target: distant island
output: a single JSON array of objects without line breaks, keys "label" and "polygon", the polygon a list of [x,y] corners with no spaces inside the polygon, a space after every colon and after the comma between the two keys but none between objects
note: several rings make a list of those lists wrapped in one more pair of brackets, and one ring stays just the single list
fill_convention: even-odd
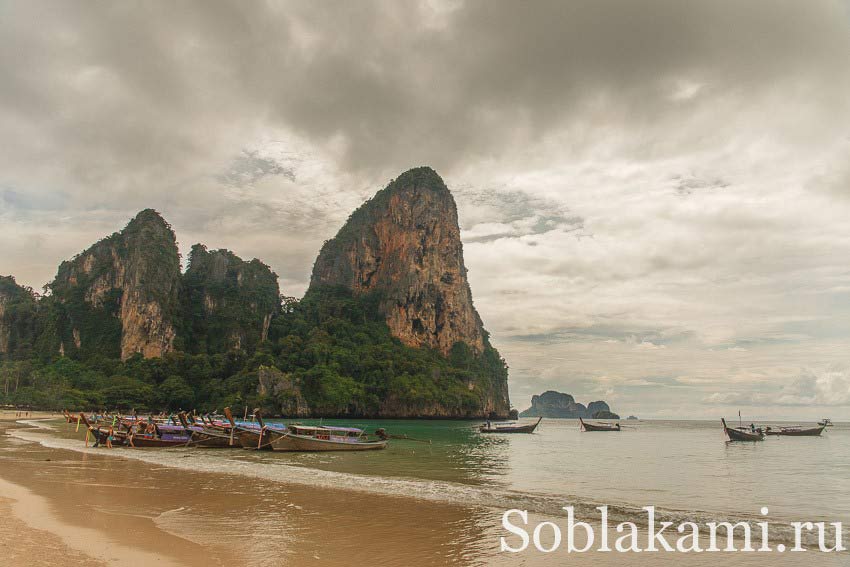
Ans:
[{"label": "distant island", "polygon": [[572,395],[551,390],[532,397],[532,403],[531,407],[520,413],[520,417],[572,418],[613,419],[620,419],[619,415],[612,412],[606,401],[592,401],[587,406],[576,402]]}]

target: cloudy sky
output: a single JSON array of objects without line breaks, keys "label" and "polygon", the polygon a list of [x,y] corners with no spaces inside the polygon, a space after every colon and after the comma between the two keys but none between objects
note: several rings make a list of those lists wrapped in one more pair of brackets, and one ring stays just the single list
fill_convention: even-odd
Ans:
[{"label": "cloudy sky", "polygon": [[523,2],[440,0],[369,2],[136,2],[0,1],[0,271],[38,289],[53,277],[57,264],[124,225],[140,208],[155,207],[174,225],[184,254],[195,241],[266,261],[280,276],[284,294],[302,295],[317,251],[362,201],[410,166],[431,165],[442,175],[457,199],[469,275],[477,308],[510,368],[513,404],[523,410],[533,394],[550,388],[573,393],[580,402],[606,398],[616,411],[650,417],[713,417],[743,412],[754,417],[850,418],[850,4],[845,1],[680,0]]}]

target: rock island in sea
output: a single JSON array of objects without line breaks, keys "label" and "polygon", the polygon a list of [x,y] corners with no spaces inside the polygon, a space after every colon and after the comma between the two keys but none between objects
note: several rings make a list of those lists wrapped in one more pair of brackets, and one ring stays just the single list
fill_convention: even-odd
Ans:
[{"label": "rock island in sea", "polygon": [[598,401],[590,402],[587,406],[576,402],[572,395],[551,390],[532,397],[531,407],[520,413],[520,417],[574,418],[611,419],[620,419],[619,415],[612,412],[606,401]]}]

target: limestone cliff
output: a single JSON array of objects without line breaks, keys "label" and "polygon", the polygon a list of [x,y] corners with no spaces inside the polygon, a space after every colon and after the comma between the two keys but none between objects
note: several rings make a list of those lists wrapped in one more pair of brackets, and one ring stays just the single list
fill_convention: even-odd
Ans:
[{"label": "limestone cliff", "polygon": [[100,241],[71,260],[63,262],[54,281],[49,285],[56,313],[59,348],[63,353],[80,352],[127,358],[137,353],[147,357],[157,357],[171,351],[176,334],[180,265],[175,236],[171,228],[156,211],[148,209],[141,212],[122,230]]},{"label": "limestone cliff", "polygon": [[394,336],[409,346],[433,348],[447,355],[456,342],[464,342],[478,354],[484,350],[484,337],[481,320],[474,307],[466,275],[455,202],[441,178],[431,168],[423,167],[407,171],[354,212],[335,238],[325,243],[315,263],[310,286],[341,285],[361,294],[377,291],[381,294],[380,308]]},{"label": "limestone cliff", "polygon": [[266,340],[272,318],[278,314],[280,309],[280,294],[277,275],[266,265],[257,259],[247,262],[225,249],[209,251],[203,245],[197,244],[191,249],[188,268],[182,279],[182,297],[185,345],[187,351],[195,353],[214,353],[234,349],[252,350],[260,343]]},{"label": "limestone cliff", "polygon": [[[440,176],[429,167],[421,167],[405,172],[354,212],[335,237],[324,244],[313,268],[310,291],[331,287],[343,287],[353,291],[356,296],[373,298],[392,335],[408,346],[433,349],[448,358],[461,346],[475,357],[485,357],[501,360],[489,342],[481,320],[474,306],[465,266],[455,201]],[[467,389],[478,392],[482,405],[475,414],[506,416],[509,410],[507,375],[505,370],[489,378],[486,383],[470,382]],[[383,414],[415,415],[424,409],[399,406],[384,408]],[[429,415],[441,415],[441,407],[426,410]]]},{"label": "limestone cliff", "polygon": [[285,374],[276,368],[265,366],[260,366],[257,372],[258,378],[257,394],[271,400],[271,408],[274,414],[286,417],[307,417],[311,416],[311,410],[302,393],[299,381],[290,374]]}]

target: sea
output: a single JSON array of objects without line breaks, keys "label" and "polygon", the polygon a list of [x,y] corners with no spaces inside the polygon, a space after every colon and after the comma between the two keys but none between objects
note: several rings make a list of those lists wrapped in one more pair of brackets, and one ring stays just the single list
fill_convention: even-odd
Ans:
[{"label": "sea", "polygon": [[[428,420],[301,420],[304,424],[321,423],[360,427],[372,432],[380,426],[393,435],[407,435],[410,439],[393,439],[385,451],[303,454],[217,449],[87,449],[74,425],[57,422],[30,422],[31,427],[10,432],[17,440],[54,448],[142,461],[150,467],[226,475],[254,483],[357,493],[369,497],[392,497],[396,509],[405,501],[462,507],[483,513],[475,524],[475,537],[488,539],[483,543],[459,534],[460,556],[443,564],[535,564],[551,560],[551,553],[509,556],[499,551],[499,537],[507,534],[499,523],[505,510],[526,510],[534,519],[564,524],[565,506],[573,507],[577,517],[598,520],[598,506],[607,506],[610,523],[633,521],[645,529],[643,507],[654,506],[658,521],[706,523],[712,521],[770,521],[773,541],[793,544],[792,521],[841,522],[850,528],[850,424],[837,423],[820,437],[770,437],[758,443],[727,442],[719,420],[703,421],[624,420],[620,432],[582,432],[576,419],[544,419],[534,434],[482,434],[477,430],[481,422]],[[850,555],[809,552],[803,564],[850,565]],[[741,555],[725,554],[721,560],[727,565],[782,564],[777,561],[759,563]],[[623,558],[607,558],[594,564],[623,564]],[[850,538],[845,527],[844,540],[850,548]],[[815,536],[803,538],[814,547]],[[715,564],[712,559],[692,564]],[[482,521],[493,525],[482,531]]]}]

